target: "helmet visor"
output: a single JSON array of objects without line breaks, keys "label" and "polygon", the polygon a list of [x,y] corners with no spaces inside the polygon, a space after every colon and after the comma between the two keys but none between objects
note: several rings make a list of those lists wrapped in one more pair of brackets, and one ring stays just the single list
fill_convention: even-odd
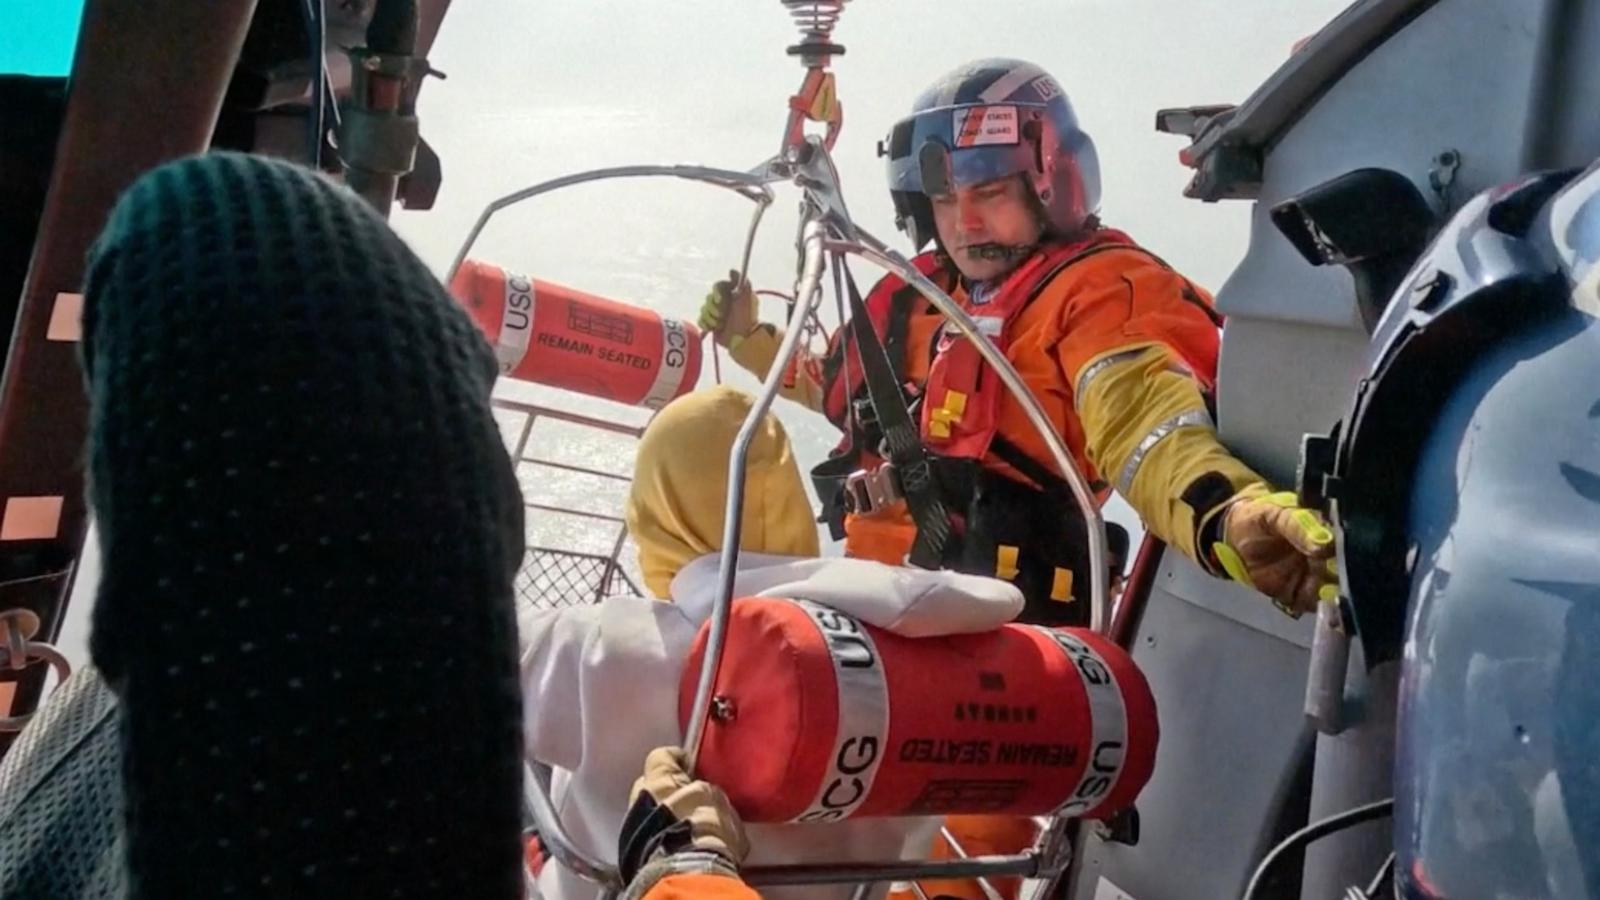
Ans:
[{"label": "helmet visor", "polygon": [[1024,123],[1031,118],[1035,108],[1014,103],[944,107],[919,113],[901,120],[894,126],[888,145],[890,189],[935,196],[1032,169],[1035,152],[1033,142],[1023,139]]}]

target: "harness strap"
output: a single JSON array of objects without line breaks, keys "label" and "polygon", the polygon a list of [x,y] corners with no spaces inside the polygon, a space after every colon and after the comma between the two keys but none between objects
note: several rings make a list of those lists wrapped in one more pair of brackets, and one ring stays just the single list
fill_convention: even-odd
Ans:
[{"label": "harness strap", "polygon": [[[990,449],[997,458],[1022,474],[1044,491],[1060,499],[1076,503],[1076,498],[1068,482],[1050,468],[1032,457],[1003,435],[997,433],[991,442]],[[1108,483],[1098,479],[1090,483],[1090,489],[1097,493],[1109,487]]]},{"label": "harness strap", "polygon": [[939,568],[951,536],[951,520],[939,495],[928,452],[922,443],[918,424],[912,417],[903,396],[887,351],[873,328],[868,310],[849,269],[841,260],[851,306],[851,321],[870,401],[877,416],[889,462],[894,465],[917,534],[909,559],[912,565],[932,569]]}]

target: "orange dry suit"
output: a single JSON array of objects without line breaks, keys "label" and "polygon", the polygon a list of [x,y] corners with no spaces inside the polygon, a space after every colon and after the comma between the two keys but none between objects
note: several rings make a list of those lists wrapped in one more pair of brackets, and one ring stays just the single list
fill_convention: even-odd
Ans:
[{"label": "orange dry suit", "polygon": [[[1217,442],[1208,400],[1215,378],[1221,322],[1207,294],[1120,231],[1100,227],[1078,240],[1049,244],[975,299],[930,253],[917,258],[918,268],[945,286],[1019,371],[1102,503],[1114,486],[1132,504],[1150,531],[1215,573],[1221,571],[1208,552],[1222,507],[1241,489],[1261,479]],[[1042,439],[971,343],[949,331],[899,326],[905,348],[895,354],[894,299],[910,289],[892,275],[873,288],[864,306],[897,366],[950,528],[932,564],[1014,580],[1030,601],[1023,620],[1052,624],[1086,624],[1086,545],[1075,500],[1058,474]],[[899,563],[914,549],[913,539],[924,526],[902,502],[864,510],[861,497],[844,495],[844,475],[879,465],[875,427],[877,419],[854,415],[837,454],[813,473],[828,517],[847,538],[847,553]],[[839,395],[859,397],[862,372],[853,343],[836,335],[828,357],[797,365],[787,394],[825,412],[839,413]],[[757,329],[735,358],[757,372],[770,366],[777,335],[770,329]],[[827,379],[834,357],[849,390]],[[924,379],[913,369],[926,354],[933,356]],[[931,347],[919,348],[911,335],[928,334]],[[855,506],[841,515],[842,497]]]},{"label": "orange dry suit", "polygon": [[[1209,547],[1224,503],[1259,478],[1216,441],[1209,399],[1214,386],[1221,322],[1205,293],[1120,232],[1102,229],[1079,241],[1049,247],[1030,258],[978,301],[965,292],[957,299],[1023,377],[1103,504],[1112,486],[1121,491],[1151,531],[1191,557],[1215,563],[1196,548]],[[961,566],[979,572],[987,561],[995,573],[1020,583],[1036,620],[1060,621],[1037,606],[1046,582],[1050,601],[1067,600],[1067,620],[1081,624],[1087,617],[1086,552],[1074,500],[1055,483],[1046,444],[969,340],[942,338],[920,403],[920,437],[934,459],[976,461],[975,494],[966,504],[966,533],[957,539]],[[947,820],[948,829],[968,854],[1019,852],[1031,842],[1035,831],[1028,820],[968,815]],[[905,534],[906,515],[856,517],[848,525],[853,540]],[[984,897],[975,880],[922,882],[927,893],[962,898]],[[991,880],[1003,898],[1017,896],[1020,879]],[[942,838],[933,849],[937,859],[956,855]],[[1053,525],[1066,531],[1040,540],[1035,535]],[[1029,481],[1045,491],[1018,491],[1015,485]]]}]

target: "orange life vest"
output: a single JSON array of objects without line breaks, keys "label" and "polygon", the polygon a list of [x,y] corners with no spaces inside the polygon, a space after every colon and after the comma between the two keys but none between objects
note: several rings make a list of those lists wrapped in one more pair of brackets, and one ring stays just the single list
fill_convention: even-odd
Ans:
[{"label": "orange life vest", "polygon": [[[937,312],[922,312],[928,304],[918,291],[898,276],[890,274],[878,280],[864,301],[875,333],[884,345],[900,379],[919,388],[925,380],[933,355],[932,339],[942,318]],[[862,364],[858,348],[849,328],[842,325],[831,338],[823,362],[824,415],[845,433],[848,444],[852,401],[866,395]],[[918,272],[938,282],[954,280],[941,264],[941,254],[931,251],[910,260]]]},{"label": "orange life vest", "polygon": [[[944,567],[1013,580],[1029,599],[1023,620],[1066,625],[1086,622],[1085,595],[1086,540],[1074,497],[1021,408],[970,341],[946,328],[920,400],[920,435],[938,474],[942,501],[951,516],[953,538],[942,553]],[[1079,241],[1047,247],[1026,261],[985,298],[958,297],[985,334],[1018,369],[1102,502],[1110,493],[1086,456],[1086,437],[1075,412],[1073,377],[1094,358],[1128,344],[1165,344],[1207,390],[1214,382],[1217,320],[1204,295],[1120,231],[1101,228]],[[901,564],[921,528],[910,528],[903,504],[879,514],[848,516],[838,529],[846,538],[845,555]],[[1128,269],[1133,281],[1116,276],[1124,261],[1090,259],[1103,254],[1125,256],[1130,250],[1157,263]],[[1104,304],[1105,283],[1128,283],[1128,303]],[[1192,303],[1205,312],[1199,317],[1183,312]],[[858,458],[860,468],[871,470],[877,461]]]},{"label": "orange life vest", "polygon": [[[985,363],[973,342],[947,328],[940,338],[924,392],[925,400],[921,408],[921,427],[924,443],[934,452],[943,456],[982,460],[993,444],[999,424],[998,408],[1006,390],[996,370]],[[1017,317],[1060,270],[1089,254],[1116,247],[1136,247],[1125,233],[1104,227],[1083,240],[1058,245],[1036,254],[1004,279],[984,303],[968,298],[967,310],[982,331],[1004,355],[1010,344],[1012,327]],[[1053,465],[1043,460],[1037,461],[1053,470]]]}]

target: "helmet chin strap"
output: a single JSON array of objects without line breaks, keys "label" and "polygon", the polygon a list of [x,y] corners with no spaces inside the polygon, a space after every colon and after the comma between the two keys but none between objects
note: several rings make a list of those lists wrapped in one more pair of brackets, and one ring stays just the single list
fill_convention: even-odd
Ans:
[{"label": "helmet chin strap", "polygon": [[1038,249],[1039,244],[1007,245],[995,243],[968,246],[964,251],[970,258],[1005,263],[1005,269],[991,277],[979,280],[964,276],[962,280],[966,285],[970,299],[976,303],[985,303],[992,299],[993,293],[1018,266]]},{"label": "helmet chin strap", "polygon": [[964,251],[969,258],[989,261],[1016,261],[1027,258],[1039,248],[1037,243],[1009,245],[992,242],[967,246]]},{"label": "helmet chin strap", "polygon": [[1033,241],[1017,244],[1004,244],[996,242],[989,242],[967,246],[964,251],[969,258],[978,260],[1015,263],[1022,261],[1038,250],[1042,243],[1051,237],[1053,229],[1045,208],[1031,182],[1025,179],[1024,184],[1029,206],[1038,230],[1038,237]]}]

